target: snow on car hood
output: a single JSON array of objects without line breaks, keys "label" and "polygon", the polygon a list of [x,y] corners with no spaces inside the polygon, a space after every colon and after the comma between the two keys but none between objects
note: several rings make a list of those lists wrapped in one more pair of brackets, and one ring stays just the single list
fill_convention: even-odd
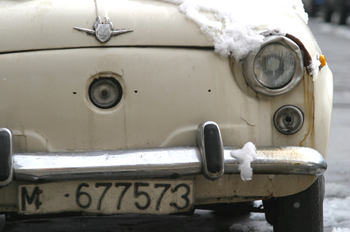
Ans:
[{"label": "snow on car hood", "polygon": [[304,10],[301,0],[243,0],[176,0],[162,0],[164,1],[179,5],[179,10],[189,19],[196,23],[204,34],[212,41],[215,47],[215,51],[221,55],[219,56],[225,57],[231,54],[237,59],[241,59],[252,50],[256,49],[263,43],[264,33],[269,32],[279,34],[285,34],[288,27],[281,18],[286,15],[297,15],[307,23],[308,17]]},{"label": "snow on car hood", "polygon": [[[96,6],[94,0],[78,1],[63,0],[59,1],[47,0],[25,1],[16,1],[2,0],[0,4],[1,36],[0,53],[9,52],[68,48],[108,46],[168,46],[191,47],[215,47],[215,51],[223,57],[232,54],[237,59],[244,57],[247,53],[261,44],[264,37],[261,33],[268,31],[272,31],[280,33],[298,28],[295,24],[291,26],[288,22],[307,20],[301,0],[268,0],[264,1],[256,0],[217,0],[213,1],[193,0],[98,0]],[[102,44],[93,37],[72,28],[77,27],[92,29],[97,15],[102,17],[103,22],[105,16],[110,17],[115,29],[132,29],[133,32],[113,37],[107,42]]]}]

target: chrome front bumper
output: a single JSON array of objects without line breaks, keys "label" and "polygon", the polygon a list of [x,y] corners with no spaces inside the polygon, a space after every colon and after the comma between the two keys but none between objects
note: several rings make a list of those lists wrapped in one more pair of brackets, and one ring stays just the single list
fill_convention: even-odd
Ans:
[{"label": "chrome front bumper", "polygon": [[[51,153],[36,153],[14,154],[14,177],[18,180],[27,180],[31,181],[42,180],[74,180],[78,179],[140,178],[148,177],[169,178],[181,176],[194,175],[202,173],[202,163],[200,151],[197,147],[182,147],[177,148],[167,148],[134,150],[87,152]],[[258,148],[257,153],[258,159],[252,162],[252,166],[254,174],[290,174],[313,175],[321,175],[326,169],[326,164],[322,156],[315,150],[309,148],[299,147],[270,147],[266,148]],[[239,161],[231,157],[230,152],[236,148],[224,148],[224,174],[239,174]]]},{"label": "chrome front bumper", "polygon": [[[13,179],[17,180],[38,181],[56,181],[88,179],[110,179],[131,178],[135,179],[144,178],[174,178],[183,176],[203,174],[209,179],[211,178],[204,173],[208,171],[206,167],[206,158],[208,155],[203,154],[207,150],[202,143],[197,141],[198,147],[182,147],[130,150],[102,151],[85,152],[29,153],[16,153],[12,154],[13,174]],[[313,149],[304,147],[261,147],[257,149],[257,159],[251,163],[254,174],[311,175],[322,175],[328,166],[319,152]],[[223,163],[223,169],[222,174],[239,174],[239,161],[231,156],[229,152],[239,148],[229,147],[222,147],[222,157],[218,156],[218,160]],[[197,138],[203,138],[203,125],[207,125],[207,123],[199,126]]]}]

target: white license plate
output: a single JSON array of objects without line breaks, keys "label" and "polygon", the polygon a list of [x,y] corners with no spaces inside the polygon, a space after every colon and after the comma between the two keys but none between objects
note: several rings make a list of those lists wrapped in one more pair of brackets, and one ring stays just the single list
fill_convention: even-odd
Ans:
[{"label": "white license plate", "polygon": [[77,181],[37,184],[32,184],[20,185],[18,191],[18,207],[19,213],[30,214],[55,213],[66,212],[87,212],[105,214],[131,213],[142,214],[168,214],[178,212],[186,212],[192,209],[194,201],[194,193],[193,180],[153,180],[149,181],[141,180],[129,180],[121,181],[115,180],[113,181]]}]

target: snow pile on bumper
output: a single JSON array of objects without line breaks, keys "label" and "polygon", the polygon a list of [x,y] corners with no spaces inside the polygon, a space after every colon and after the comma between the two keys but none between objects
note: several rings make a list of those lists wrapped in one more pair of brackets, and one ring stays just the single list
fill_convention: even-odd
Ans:
[{"label": "snow pile on bumper", "polygon": [[254,144],[251,142],[249,142],[244,145],[242,149],[231,151],[231,156],[239,160],[240,162],[239,169],[241,172],[240,174],[243,181],[248,181],[252,179],[253,171],[251,167],[251,162],[257,159],[256,148]]}]

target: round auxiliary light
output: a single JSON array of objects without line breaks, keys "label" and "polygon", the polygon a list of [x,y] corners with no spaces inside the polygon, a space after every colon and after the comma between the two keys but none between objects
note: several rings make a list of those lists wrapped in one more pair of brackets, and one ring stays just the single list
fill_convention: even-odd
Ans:
[{"label": "round auxiliary light", "polygon": [[96,106],[103,109],[108,109],[113,107],[117,105],[120,101],[122,97],[122,88],[120,84],[116,79],[112,78],[101,78],[99,79],[95,79],[91,84],[89,88],[89,96],[92,103]]},{"label": "round auxiliary light", "polygon": [[282,133],[288,135],[294,134],[300,130],[302,128],[304,120],[304,115],[302,111],[297,107],[292,105],[287,105],[280,108],[275,112],[274,119],[274,124],[277,130]]}]

